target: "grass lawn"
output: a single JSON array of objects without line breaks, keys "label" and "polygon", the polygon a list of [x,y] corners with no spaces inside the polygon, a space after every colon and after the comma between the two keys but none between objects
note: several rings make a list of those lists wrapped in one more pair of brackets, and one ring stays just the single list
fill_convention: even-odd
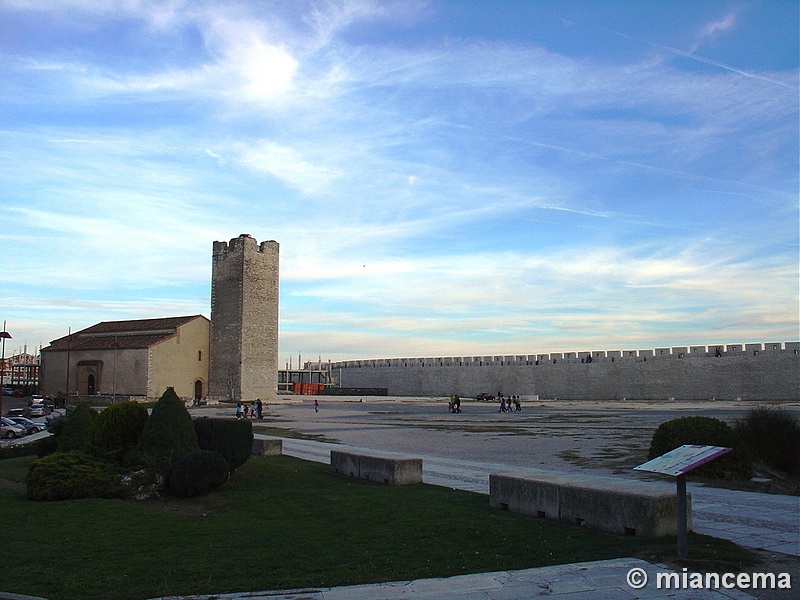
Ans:
[{"label": "grass lawn", "polygon": [[[332,475],[327,465],[280,456],[252,458],[222,487],[199,499],[166,499],[143,502],[98,499],[40,503],[29,501],[17,491],[0,486],[0,511],[7,529],[20,535],[12,540],[6,535],[0,549],[0,591],[62,599],[106,600],[143,599],[157,596],[316,587],[445,576],[630,556],[654,560],[674,560],[675,539],[618,537],[490,509],[487,496],[426,485],[386,486],[364,483]],[[692,558],[719,570],[732,570],[753,562],[753,554],[725,541],[692,534],[689,547]],[[0,478],[20,481],[33,458],[0,459]]]}]

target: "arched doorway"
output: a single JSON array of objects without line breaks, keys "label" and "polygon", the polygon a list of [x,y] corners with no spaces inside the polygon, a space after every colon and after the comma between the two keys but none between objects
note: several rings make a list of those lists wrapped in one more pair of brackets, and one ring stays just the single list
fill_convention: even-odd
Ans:
[{"label": "arched doorway", "polygon": [[196,380],[194,387],[194,400],[199,401],[203,396],[203,384],[202,380]]},{"label": "arched doorway", "polygon": [[87,380],[87,395],[94,395],[96,392],[96,383],[94,374],[89,374]]}]

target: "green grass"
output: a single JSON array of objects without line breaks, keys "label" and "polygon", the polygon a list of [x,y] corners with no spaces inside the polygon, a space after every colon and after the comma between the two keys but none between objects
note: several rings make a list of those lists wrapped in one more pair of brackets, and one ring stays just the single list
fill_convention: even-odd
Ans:
[{"label": "green grass", "polygon": [[[654,539],[613,536],[489,509],[487,496],[426,485],[382,486],[333,476],[326,465],[282,457],[252,457],[224,486],[199,499],[165,499],[140,503],[117,500],[86,500],[40,503],[28,501],[18,492],[0,487],[0,510],[6,524],[18,524],[19,539],[0,545],[1,591],[43,596],[51,600],[78,598],[104,600],[142,599],[156,596],[317,587],[434,577],[631,556],[663,560],[674,560],[675,539]],[[693,535],[690,539],[690,556],[709,565],[742,565],[751,563],[753,555],[728,542]],[[0,479],[19,479],[32,458],[0,460]]]}]

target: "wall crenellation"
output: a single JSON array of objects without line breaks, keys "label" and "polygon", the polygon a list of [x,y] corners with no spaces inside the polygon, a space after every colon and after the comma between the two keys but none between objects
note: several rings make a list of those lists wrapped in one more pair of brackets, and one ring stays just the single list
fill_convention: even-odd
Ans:
[{"label": "wall crenellation", "polygon": [[731,344],[714,344],[707,346],[689,346],[634,350],[620,350],[590,351],[521,355],[472,356],[460,357],[392,358],[349,360],[330,363],[332,369],[367,367],[462,367],[485,366],[535,366],[547,364],[572,363],[614,362],[622,360],[644,361],[649,360],[694,358],[703,357],[757,356],[763,353],[782,353],[794,355],[800,354],[800,342],[767,342],[765,343]]}]

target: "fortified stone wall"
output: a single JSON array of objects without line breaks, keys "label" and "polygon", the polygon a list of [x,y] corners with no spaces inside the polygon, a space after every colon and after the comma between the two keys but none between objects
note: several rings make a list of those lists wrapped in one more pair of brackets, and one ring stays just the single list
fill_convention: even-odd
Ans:
[{"label": "fortified stone wall", "polygon": [[278,289],[279,243],[267,240],[259,245],[250,235],[243,234],[229,242],[214,242],[213,247],[210,342],[209,395],[212,400],[231,399],[250,402],[257,399],[274,400],[277,396],[278,350]]},{"label": "fortified stone wall", "polygon": [[540,396],[544,398],[589,399],[667,399],[695,399],[798,400],[800,396],[800,342],[768,343],[678,347],[644,350],[575,352],[528,355],[377,359],[346,361],[331,364],[332,372],[343,387],[387,387],[390,395],[431,396],[457,394],[470,398],[481,392]]}]

